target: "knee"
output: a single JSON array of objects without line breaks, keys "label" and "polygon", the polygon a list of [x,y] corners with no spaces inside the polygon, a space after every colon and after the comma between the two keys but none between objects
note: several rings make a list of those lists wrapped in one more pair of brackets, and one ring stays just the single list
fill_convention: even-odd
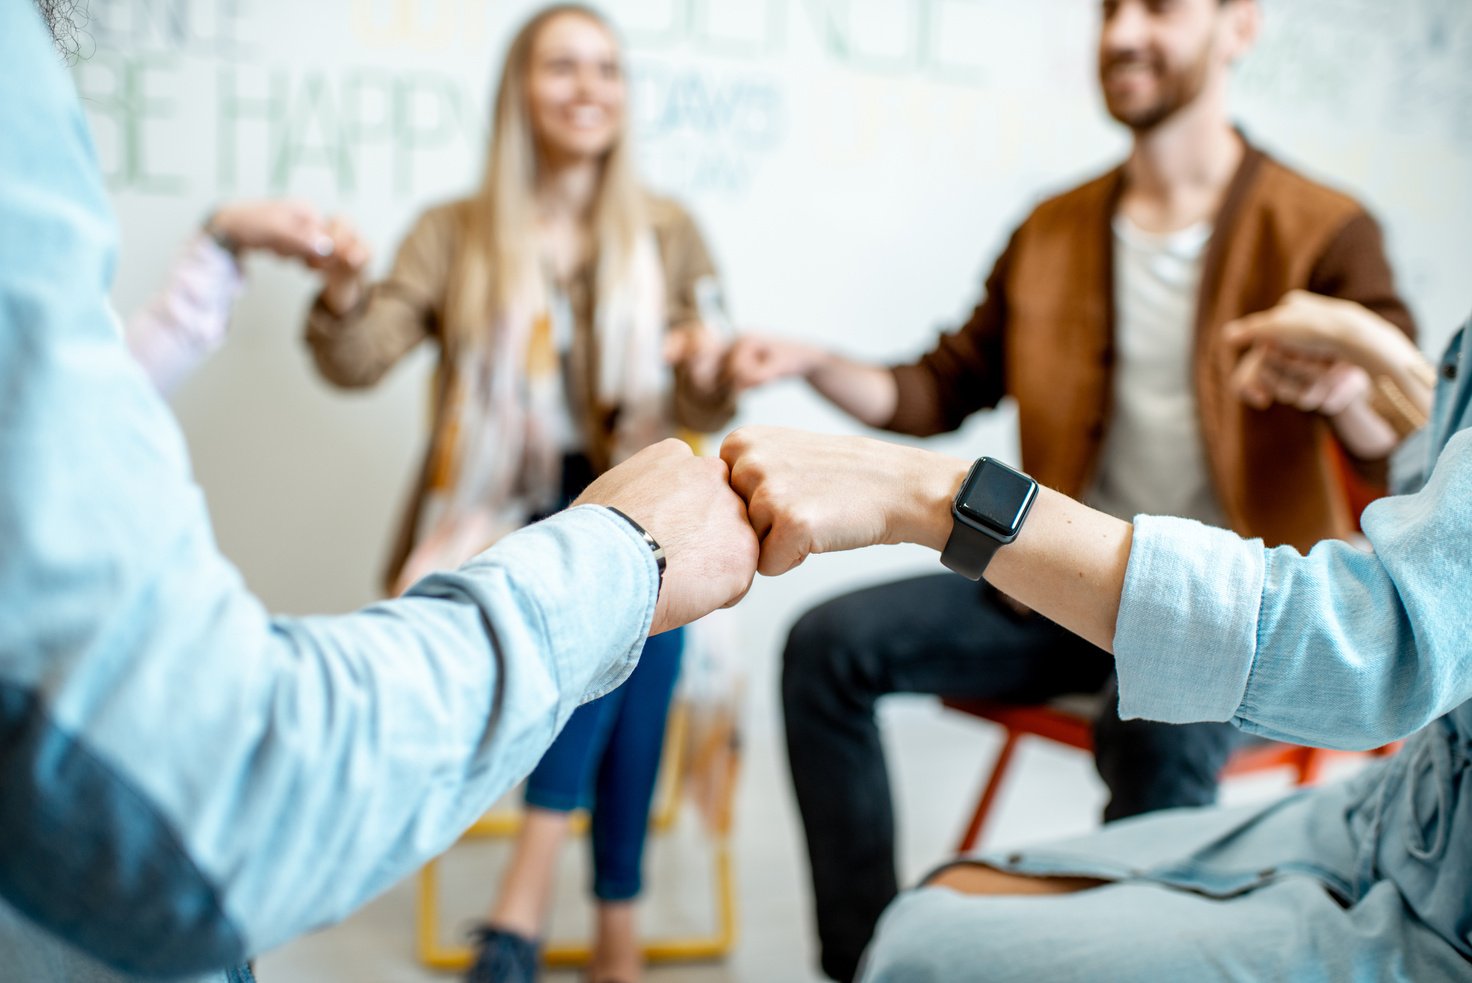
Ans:
[{"label": "knee", "polygon": [[865,983],[938,983],[966,978],[977,970],[977,963],[967,967],[964,961],[958,961],[957,943],[966,939],[974,926],[957,923],[948,908],[945,890],[922,889],[904,893],[891,904],[878,924],[874,938],[864,956],[858,978]]}]

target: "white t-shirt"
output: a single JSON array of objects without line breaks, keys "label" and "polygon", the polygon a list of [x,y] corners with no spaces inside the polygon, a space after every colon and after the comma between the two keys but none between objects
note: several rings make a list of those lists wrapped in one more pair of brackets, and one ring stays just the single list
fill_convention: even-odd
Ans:
[{"label": "white t-shirt", "polygon": [[1212,229],[1206,222],[1169,234],[1147,233],[1119,214],[1113,219],[1116,357],[1114,361],[1112,414],[1093,488],[1085,500],[1094,508],[1127,520],[1139,514],[1171,515],[1196,519],[1214,525],[1227,524],[1213,487],[1203,446],[1193,374],[1195,320],[1204,251]]}]

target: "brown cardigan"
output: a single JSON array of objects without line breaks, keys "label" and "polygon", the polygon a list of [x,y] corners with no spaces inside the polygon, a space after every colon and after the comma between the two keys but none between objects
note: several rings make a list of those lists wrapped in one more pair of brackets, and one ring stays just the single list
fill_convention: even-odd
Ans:
[{"label": "brown cardigan", "polygon": [[[1333,429],[1321,416],[1278,405],[1263,411],[1251,409],[1228,389],[1234,355],[1221,340],[1221,327],[1236,317],[1271,307],[1295,287],[1357,301],[1413,335],[1412,317],[1396,293],[1377,224],[1354,199],[1317,184],[1249,146],[1218,213],[1204,259],[1195,326],[1194,370],[1201,430],[1215,490],[1236,533],[1305,549],[1324,538],[1345,536],[1353,527],[1332,447]],[[1022,464],[1038,481],[1078,498],[1091,486],[1110,414],[1114,321],[1112,219],[1124,184],[1121,168],[1041,204],[1016,231],[987,279],[985,295],[968,322],[914,364],[894,367],[899,399],[889,430],[923,436],[957,428],[968,415],[1012,395],[1018,403]],[[1350,462],[1383,487],[1383,464]]]},{"label": "brown cardigan", "polygon": [[[385,571],[385,583],[391,587],[413,546],[418,520],[446,432],[448,408],[455,404],[457,341],[482,326],[446,323],[454,256],[464,233],[468,198],[433,207],[420,216],[406,236],[385,279],[371,286],[358,306],[340,317],[327,309],[319,296],[307,315],[306,339],[321,375],[336,385],[352,388],[371,386],[422,341],[433,339],[441,350],[434,381],[431,437]],[[701,278],[715,275],[715,268],[700,232],[687,212],[673,201],[649,194],[646,203],[665,278],[668,321],[670,328],[698,318],[694,287]],[[720,392],[714,400],[704,399],[683,372],[676,372],[672,417],[679,426],[699,432],[717,431],[734,416],[734,395]],[[578,344],[592,344],[596,287],[590,266],[576,276],[569,289]],[[607,470],[612,444],[612,421],[591,410],[586,422],[595,472]],[[591,372],[581,404],[594,408]]]}]

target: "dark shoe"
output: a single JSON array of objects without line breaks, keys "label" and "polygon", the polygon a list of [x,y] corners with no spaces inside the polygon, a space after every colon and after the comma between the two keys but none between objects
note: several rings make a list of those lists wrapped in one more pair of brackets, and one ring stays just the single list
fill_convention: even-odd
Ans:
[{"label": "dark shoe", "polygon": [[486,924],[475,929],[471,932],[475,954],[472,965],[465,978],[465,983],[535,983],[538,977],[540,957],[538,941]]}]

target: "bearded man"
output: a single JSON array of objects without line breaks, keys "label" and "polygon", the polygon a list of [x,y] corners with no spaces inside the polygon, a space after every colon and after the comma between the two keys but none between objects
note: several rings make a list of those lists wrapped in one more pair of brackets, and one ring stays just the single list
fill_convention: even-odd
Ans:
[{"label": "bearded man", "polygon": [[[1039,481],[1126,520],[1143,513],[1189,517],[1299,549],[1354,530],[1342,471],[1380,484],[1396,421],[1363,372],[1302,367],[1301,378],[1269,380],[1293,399],[1259,410],[1240,402],[1227,382],[1243,356],[1222,340],[1222,325],[1302,290],[1354,300],[1411,333],[1411,317],[1395,290],[1377,224],[1358,203],[1270,159],[1234,127],[1227,105],[1231,66],[1252,47],[1261,23],[1256,0],[1103,0],[1099,36],[1099,80],[1106,109],[1134,138],[1129,158],[1108,173],[1042,203],[1012,235],[970,320],[912,365],[865,365],[794,340],[747,337],[733,347],[726,368],[743,388],[798,375],[834,404],[868,425],[919,436],[954,430],[971,414],[1012,396],[1018,406],[1023,467]],[[784,655],[783,694],[789,760],[809,850],[824,972],[836,980],[850,980],[881,911],[896,893],[892,804],[875,709],[879,697],[899,691],[1030,704],[1073,693],[1104,694],[1095,734],[1096,761],[1110,792],[1107,821],[1162,808],[1209,804],[1237,733],[1229,724],[1168,725],[1119,719],[1110,655],[970,579],[944,574],[899,581],[840,597],[807,613],[791,632]],[[1284,364],[1260,357],[1249,363],[1282,375]]]}]

